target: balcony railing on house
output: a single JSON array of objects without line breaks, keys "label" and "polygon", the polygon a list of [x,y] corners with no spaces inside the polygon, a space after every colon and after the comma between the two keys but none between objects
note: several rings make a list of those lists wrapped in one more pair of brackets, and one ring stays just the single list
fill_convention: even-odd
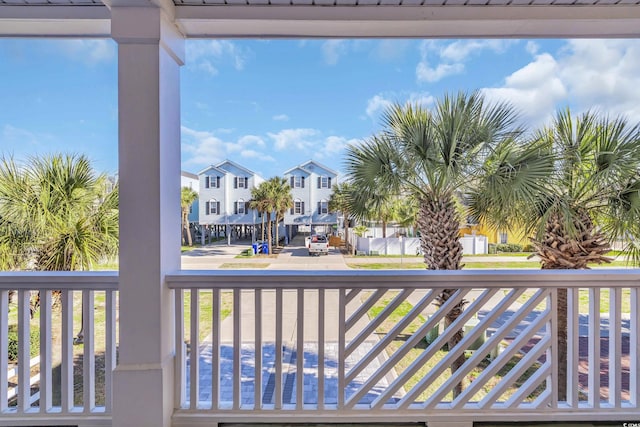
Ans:
[{"label": "balcony railing on house", "polygon": [[[174,426],[200,425],[210,422],[384,422],[419,421],[636,420],[640,418],[640,273],[635,270],[602,270],[586,272],[527,271],[395,272],[180,272],[167,278],[168,286],[175,290],[176,378]],[[111,425],[111,372],[116,363],[118,278],[116,273],[0,273],[0,366],[9,366],[0,370],[0,425]],[[558,399],[557,328],[557,293],[568,288],[567,399]],[[468,301],[466,308],[453,324],[444,329],[445,315],[461,300]],[[465,336],[458,345],[448,350],[447,343],[459,329]],[[441,307],[436,301],[444,289],[456,290]],[[453,373],[450,368],[456,359],[463,362]],[[462,392],[452,393],[459,383]],[[83,344],[76,343],[81,331]]]},{"label": "balcony railing on house", "polygon": [[[343,421],[359,422],[452,420],[495,421],[532,420],[627,420],[640,418],[639,333],[640,273],[630,270],[602,270],[585,272],[507,271],[415,272],[315,272],[241,273],[183,272],[168,278],[169,286],[176,290],[176,343],[183,343],[176,356],[176,425],[187,425],[209,418],[218,422],[274,422]],[[557,290],[568,287],[567,398],[558,400],[558,369]],[[463,299],[469,303],[453,324],[444,329],[446,314]],[[464,330],[463,340],[449,351],[446,345],[457,330]],[[456,290],[443,305],[436,301],[444,289]],[[464,362],[452,373],[450,367],[457,360]],[[463,391],[453,393],[459,383]]]},{"label": "balcony railing on house", "polygon": [[0,373],[0,425],[111,425],[112,371],[116,364],[117,326],[117,299],[118,273],[74,273],[40,272],[36,273],[0,273]]}]

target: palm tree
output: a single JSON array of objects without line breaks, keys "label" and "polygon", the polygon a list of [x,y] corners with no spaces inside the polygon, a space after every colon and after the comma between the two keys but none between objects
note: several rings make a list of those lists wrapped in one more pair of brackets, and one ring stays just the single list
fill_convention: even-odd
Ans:
[{"label": "palm tree", "polygon": [[[104,174],[96,174],[87,157],[78,155],[56,155],[31,157],[24,166],[9,158],[0,158],[0,266],[4,269],[27,269],[53,271],[90,270],[99,262],[116,255],[118,246],[118,184],[112,184]],[[31,308],[33,314],[39,305],[39,298],[35,294]]]},{"label": "palm tree", "polygon": [[282,205],[292,206],[292,199],[290,205],[288,198],[291,198],[289,186],[283,178],[277,177],[273,177],[266,181],[262,182],[259,186],[252,188],[251,192],[252,196],[250,203],[250,208],[255,209],[262,214],[266,214],[268,251],[270,255],[272,252],[272,216],[275,212],[276,216]]},{"label": "palm tree", "polygon": [[287,210],[293,207],[294,203],[291,192],[291,188],[287,180],[282,177],[274,177],[269,180],[271,182],[271,191],[273,192],[276,218],[276,225],[275,229],[276,235],[275,242],[277,247],[279,244],[279,223],[282,221]]},{"label": "palm tree", "polygon": [[338,211],[342,212],[344,218],[345,238],[345,243],[348,251],[349,249],[349,223],[351,214],[350,201],[353,190],[352,184],[348,182],[342,182],[335,186],[329,200],[328,205],[329,210],[333,212]]},{"label": "palm tree", "polygon": [[[485,161],[497,147],[519,136],[521,132],[516,126],[517,115],[508,104],[487,105],[479,92],[469,94],[460,93],[456,96],[446,95],[437,101],[431,111],[417,105],[394,105],[383,113],[384,130],[361,144],[348,147],[346,157],[346,170],[357,191],[373,195],[379,192],[410,195],[416,198],[419,208],[417,221],[426,268],[432,270],[461,270],[462,249],[459,233],[460,216],[455,199],[462,189],[469,187],[482,171]],[[451,325],[463,310],[466,302],[462,300],[445,315],[445,327]],[[444,289],[439,296],[439,303],[443,304],[455,293],[457,289]],[[462,330],[456,332],[448,344],[452,349],[462,338]],[[465,362],[462,355],[452,366],[453,372]],[[461,384],[457,384],[454,389],[455,396],[461,392]]]},{"label": "palm tree", "polygon": [[182,237],[182,241],[184,245],[186,236],[188,246],[193,246],[192,237],[188,218],[189,214],[189,209],[194,202],[198,199],[198,193],[192,189],[188,187],[182,187],[181,192],[181,213],[182,231],[183,229]]},{"label": "palm tree", "polygon": [[[471,213],[496,226],[522,224],[530,235],[543,269],[587,269],[590,263],[607,263],[611,260],[604,255],[610,250],[610,242],[627,230],[640,237],[637,226],[628,227],[638,223],[640,208],[640,126],[627,123],[626,119],[603,117],[589,111],[574,118],[568,108],[557,113],[551,125],[537,132],[529,143],[528,152],[545,153],[550,167],[545,175],[530,182],[526,191],[512,191],[513,186],[522,187],[523,176],[513,175],[507,152],[503,156],[503,161],[495,164],[489,174],[481,181],[471,196]],[[566,398],[567,289],[558,289],[558,354],[559,372],[558,379],[559,399]],[[507,211],[511,217],[504,216]]]}]

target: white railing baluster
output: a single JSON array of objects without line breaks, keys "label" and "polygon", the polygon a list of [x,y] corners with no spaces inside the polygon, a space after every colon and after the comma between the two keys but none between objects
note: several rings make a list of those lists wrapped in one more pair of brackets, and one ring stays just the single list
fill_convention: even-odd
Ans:
[{"label": "white railing baluster", "polygon": [[283,350],[282,346],[283,308],[283,293],[282,288],[276,288],[276,294],[275,313],[276,317],[275,332],[275,383],[274,387],[275,405],[275,409],[282,409],[283,403],[283,392],[282,388],[283,372]]},{"label": "white railing baluster", "polygon": [[318,362],[317,375],[318,379],[317,390],[317,401],[318,409],[324,409],[325,405],[325,351],[325,289],[319,289],[318,293]]},{"label": "white railing baluster", "polygon": [[241,338],[241,289],[234,289],[233,292],[233,390],[232,395],[233,405],[233,409],[239,409],[241,404],[241,387],[242,383],[241,360],[242,343]]},{"label": "white railing baluster", "polygon": [[8,366],[8,353],[6,349],[8,349],[8,314],[9,310],[8,297],[9,291],[4,289],[0,291],[0,370],[0,413],[5,412],[8,406],[8,402],[7,398],[8,392],[8,376],[6,367]]},{"label": "white railing baluster", "polygon": [[52,408],[52,354],[51,350],[52,340],[51,332],[52,324],[52,294],[50,290],[40,290],[41,305],[40,310],[40,384],[39,391],[40,395],[39,402],[40,413],[46,413]]},{"label": "white railing baluster", "polygon": [[95,314],[94,309],[95,302],[94,291],[85,289],[82,293],[82,303],[83,343],[83,404],[85,413],[91,413],[95,408],[95,348],[94,344],[95,340],[94,321]]},{"label": "white railing baluster", "polygon": [[175,296],[175,354],[174,407],[176,409],[182,408],[185,404],[186,386],[186,363],[183,352],[184,342],[184,290],[180,289],[175,289]]},{"label": "white railing baluster", "polygon": [[254,293],[254,310],[255,314],[254,319],[254,329],[255,338],[254,345],[255,349],[254,354],[255,359],[254,378],[254,402],[255,408],[260,409],[262,406],[262,294],[260,289],[256,289]]},{"label": "white railing baluster", "polygon": [[221,318],[220,314],[221,306],[221,294],[220,289],[214,289],[212,297],[212,362],[212,388],[211,392],[212,398],[212,410],[218,410],[220,403],[220,380],[221,376],[220,363],[220,328]]},{"label": "white railing baluster", "polygon": [[630,402],[633,408],[640,408],[640,289],[636,287],[630,290],[630,354]]},{"label": "white railing baluster", "polygon": [[345,379],[346,375],[345,357],[346,337],[346,298],[344,289],[340,289],[339,292],[338,331],[338,373],[337,407],[340,410],[344,408],[345,400],[345,392],[347,383]]},{"label": "white railing baluster", "polygon": [[[550,331],[551,337],[551,344],[547,350],[546,355],[547,358],[557,360],[558,348],[558,338],[559,334],[558,327],[558,289],[554,288],[549,293],[547,298],[548,306],[551,307],[551,318],[547,323],[547,327]],[[546,387],[545,391],[550,395],[550,406],[555,409],[558,405],[559,396],[557,387],[559,375],[557,361],[552,364],[552,369],[546,380]],[[566,298],[570,298],[568,294]]]},{"label": "white railing baluster", "polygon": [[589,288],[588,292],[589,298],[588,347],[588,367],[589,371],[588,382],[588,389],[589,395],[588,402],[592,408],[600,408],[600,378],[601,366],[600,359],[601,355],[600,310],[600,288]]},{"label": "white railing baluster", "polygon": [[190,382],[189,403],[189,407],[192,411],[198,408],[199,398],[199,324],[200,312],[199,289],[191,289],[190,296],[190,356],[189,354],[190,372],[189,380]]},{"label": "white railing baluster", "polygon": [[608,390],[608,400],[610,405],[617,408],[621,407],[621,395],[622,367],[621,363],[622,353],[622,334],[621,321],[622,323],[621,308],[622,304],[621,299],[621,289],[615,288],[609,288],[609,329],[608,368],[609,375]]},{"label": "white railing baluster", "polygon": [[117,299],[115,291],[105,290],[105,364],[104,371],[105,379],[105,413],[112,413],[113,391],[113,370],[115,369],[117,357],[116,330],[116,301]]},{"label": "white railing baluster", "polygon": [[24,413],[31,407],[30,400],[30,292],[27,290],[19,290],[18,293],[18,407],[18,413]]},{"label": "white railing baluster", "polygon": [[304,289],[300,287],[297,291],[297,320],[296,325],[297,329],[296,348],[296,407],[299,411],[303,408],[304,398],[304,319],[305,315],[304,308]]},{"label": "white railing baluster", "polygon": [[74,408],[74,382],[73,369],[74,365],[73,346],[74,333],[73,328],[73,291],[65,289],[61,293],[62,305],[62,357],[61,370],[62,374],[61,385],[62,391],[61,404],[63,413],[68,413]]},{"label": "white railing baluster", "polygon": [[573,408],[577,408],[579,400],[579,379],[578,375],[579,359],[579,288],[569,288],[567,291],[567,356],[567,403]]}]

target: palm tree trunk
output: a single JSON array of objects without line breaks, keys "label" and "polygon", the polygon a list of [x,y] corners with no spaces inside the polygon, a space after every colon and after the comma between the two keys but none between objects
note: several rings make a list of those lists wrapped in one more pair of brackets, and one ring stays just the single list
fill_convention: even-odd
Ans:
[{"label": "palm tree trunk", "polygon": [[[573,225],[575,232],[571,233],[565,228],[563,219],[557,214],[549,217],[542,241],[532,240],[542,264],[542,269],[589,269],[588,263],[610,263],[611,259],[603,255],[611,249],[603,235],[597,231],[587,211],[577,212]],[[567,324],[568,320],[567,301],[567,288],[559,288],[557,292],[557,330],[558,342],[557,347],[558,381],[557,385],[559,402],[566,400],[567,388]]]},{"label": "palm tree trunk", "polygon": [[[461,262],[463,253],[459,235],[459,221],[455,205],[450,195],[445,197],[421,198],[417,224],[421,234],[421,246],[424,256],[424,261],[428,270],[460,270],[463,266]],[[463,312],[466,301],[462,300],[452,308],[445,316],[445,329],[449,327],[459,316]],[[438,303],[441,307],[458,289],[444,289],[437,298]],[[463,339],[463,332],[460,328],[450,339],[448,345],[450,352]],[[463,352],[451,365],[452,375],[463,365],[466,359]],[[453,393],[455,397],[462,393],[462,382],[454,386]]]},{"label": "palm tree trunk", "polygon": [[387,223],[384,219],[382,222],[382,237],[385,238],[387,237],[386,234]]},{"label": "palm tree trunk", "polygon": [[272,253],[272,225],[271,214],[269,211],[267,214],[267,226],[268,224],[267,234],[268,254],[271,255]]},{"label": "palm tree trunk", "polygon": [[276,213],[276,220],[275,233],[276,237],[275,242],[277,248],[279,245],[279,224],[280,220],[279,215],[280,214]]}]

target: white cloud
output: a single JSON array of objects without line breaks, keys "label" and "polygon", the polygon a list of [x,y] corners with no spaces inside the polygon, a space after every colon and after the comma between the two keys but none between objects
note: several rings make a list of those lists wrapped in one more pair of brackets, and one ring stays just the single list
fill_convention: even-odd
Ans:
[{"label": "white cloud", "polygon": [[116,55],[116,43],[109,39],[73,39],[71,40],[57,40],[55,43],[68,58],[82,62],[88,65],[94,65],[100,63],[109,62],[115,59]]},{"label": "white cloud", "polygon": [[385,61],[394,61],[403,58],[411,44],[411,40],[393,39],[384,39],[386,40],[381,40],[375,45],[374,56],[380,60]]},{"label": "white cloud", "polygon": [[306,150],[314,145],[316,138],[320,133],[318,130],[301,128],[302,129],[284,129],[277,133],[268,133],[268,135],[274,142],[276,150],[280,151],[288,149]]},{"label": "white cloud", "polygon": [[513,44],[518,42],[513,40],[460,40],[448,43],[434,40],[426,40],[420,44],[421,59],[416,68],[416,77],[419,82],[436,82],[448,76],[462,73],[465,69],[465,63],[470,57],[479,55],[484,51],[490,51],[496,54],[502,54]]},{"label": "white cloud", "polygon": [[265,143],[263,139],[261,137],[253,135],[246,135],[238,139],[238,144],[242,146],[243,147],[265,147]]},{"label": "white cloud", "polygon": [[273,157],[258,150],[267,146],[261,137],[253,135],[246,135],[242,136],[235,141],[225,141],[213,132],[207,131],[199,131],[183,126],[181,127],[182,136],[182,149],[185,160],[185,165],[192,166],[203,166],[217,163],[227,158],[230,158],[238,155],[244,158],[257,159],[268,161],[274,161]]},{"label": "white cloud", "polygon": [[371,98],[367,102],[366,113],[370,118],[375,118],[383,111],[392,105],[394,102],[386,98],[382,95],[378,94]]},{"label": "white cloud", "polygon": [[640,75],[637,71],[640,67],[640,40],[570,40],[555,56],[549,53],[540,53],[529,63],[506,78],[503,86],[483,89],[489,98],[494,99],[508,100],[519,107],[530,124],[538,125],[547,120],[559,106],[569,105],[577,112],[594,109],[613,114],[623,114],[636,121],[640,120],[640,106],[637,101],[640,97]]},{"label": "white cloud", "polygon": [[186,60],[187,64],[190,68],[203,71],[211,75],[215,75],[219,72],[218,68],[224,64],[230,64],[238,71],[243,70],[246,63],[252,55],[252,51],[227,40],[193,40],[186,43]]},{"label": "white cloud", "polygon": [[322,45],[322,51],[325,62],[329,65],[336,65],[340,58],[348,53],[348,46],[346,40],[333,39],[325,41]]},{"label": "white cloud", "polygon": [[243,150],[239,153],[243,158],[252,159],[257,159],[261,161],[275,162],[275,158],[269,155],[253,150],[248,149],[250,150]]},{"label": "white cloud", "polygon": [[375,95],[367,101],[366,114],[370,118],[375,119],[386,109],[391,106],[394,102],[398,102],[402,104],[408,103],[413,104],[418,104],[424,107],[428,107],[433,104],[435,100],[434,97],[427,92],[399,92],[389,92]]},{"label": "white cloud", "polygon": [[418,81],[433,82],[439,81],[443,78],[448,76],[462,73],[464,70],[464,64],[459,63],[453,64],[440,63],[434,67],[430,67],[428,63],[424,60],[417,65],[416,72]]},{"label": "white cloud", "polygon": [[289,117],[285,114],[279,114],[273,116],[272,119],[276,121],[288,121],[289,119]]}]

